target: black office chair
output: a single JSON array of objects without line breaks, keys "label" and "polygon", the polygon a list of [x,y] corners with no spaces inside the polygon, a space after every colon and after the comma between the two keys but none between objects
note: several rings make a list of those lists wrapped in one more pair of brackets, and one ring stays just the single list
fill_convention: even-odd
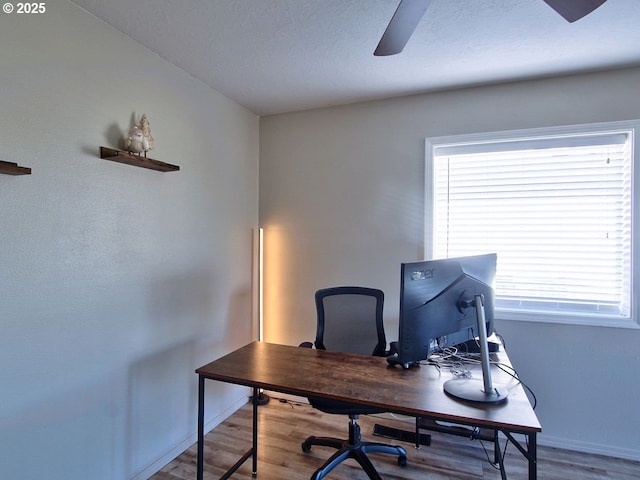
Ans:
[{"label": "black office chair", "polygon": [[[317,315],[316,348],[341,352],[380,356],[388,355],[383,324],[383,311],[384,295],[381,290],[361,287],[346,287],[329,288],[318,290],[315,295]],[[312,406],[326,413],[348,415],[350,420],[349,425],[349,439],[343,440],[334,438],[310,436],[302,444],[302,450],[307,453],[313,445],[332,447],[338,450],[311,476],[312,480],[320,480],[344,460],[352,458],[357,461],[372,480],[382,480],[366,453],[384,453],[398,455],[398,464],[405,467],[407,463],[407,452],[403,447],[379,443],[361,441],[360,427],[357,422],[360,414],[384,413],[384,410],[314,397],[310,397],[309,401]],[[304,342],[301,346],[312,347],[311,342]]]}]

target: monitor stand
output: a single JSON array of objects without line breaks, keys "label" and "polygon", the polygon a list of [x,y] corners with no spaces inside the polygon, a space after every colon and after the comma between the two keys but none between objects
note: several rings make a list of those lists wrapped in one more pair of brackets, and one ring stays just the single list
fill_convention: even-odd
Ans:
[{"label": "monitor stand", "polygon": [[491,375],[488,344],[485,320],[485,315],[482,295],[475,295],[472,303],[461,299],[460,306],[463,308],[475,307],[478,324],[478,332],[483,378],[456,378],[448,380],[444,384],[444,389],[446,393],[458,399],[478,403],[494,404],[503,402],[507,399],[509,392],[505,387],[493,385]]}]

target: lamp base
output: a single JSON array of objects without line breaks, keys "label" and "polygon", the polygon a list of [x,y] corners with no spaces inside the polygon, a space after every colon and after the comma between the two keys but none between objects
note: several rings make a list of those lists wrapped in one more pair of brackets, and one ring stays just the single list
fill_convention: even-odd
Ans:
[{"label": "lamp base", "polygon": [[261,391],[257,395],[254,400],[257,405],[260,406],[268,404],[270,400],[270,398],[268,395]]},{"label": "lamp base", "polygon": [[450,379],[444,383],[444,389],[446,393],[458,399],[478,403],[494,404],[501,403],[507,400],[509,392],[505,387],[494,385],[490,392],[485,392],[482,379],[468,378],[462,378],[460,379]]}]

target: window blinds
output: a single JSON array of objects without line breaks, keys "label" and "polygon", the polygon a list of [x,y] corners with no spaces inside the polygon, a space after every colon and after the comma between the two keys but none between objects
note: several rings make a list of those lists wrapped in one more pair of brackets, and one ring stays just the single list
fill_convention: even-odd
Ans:
[{"label": "window blinds", "polygon": [[434,259],[492,252],[498,253],[498,274],[496,280],[496,308],[584,315],[630,317],[631,193],[631,132],[606,132],[595,134],[540,138],[523,138],[505,141],[435,146],[433,160],[433,197]]}]

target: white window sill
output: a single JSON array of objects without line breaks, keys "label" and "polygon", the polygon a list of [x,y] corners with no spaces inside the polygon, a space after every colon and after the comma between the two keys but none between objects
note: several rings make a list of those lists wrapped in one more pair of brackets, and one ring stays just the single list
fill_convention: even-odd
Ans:
[{"label": "white window sill", "polygon": [[552,313],[528,312],[503,310],[496,309],[495,316],[495,320],[502,321],[514,321],[557,324],[564,325],[575,325],[599,327],[634,329],[640,329],[640,325],[632,319],[628,319],[607,317],[568,315],[555,315]]}]

